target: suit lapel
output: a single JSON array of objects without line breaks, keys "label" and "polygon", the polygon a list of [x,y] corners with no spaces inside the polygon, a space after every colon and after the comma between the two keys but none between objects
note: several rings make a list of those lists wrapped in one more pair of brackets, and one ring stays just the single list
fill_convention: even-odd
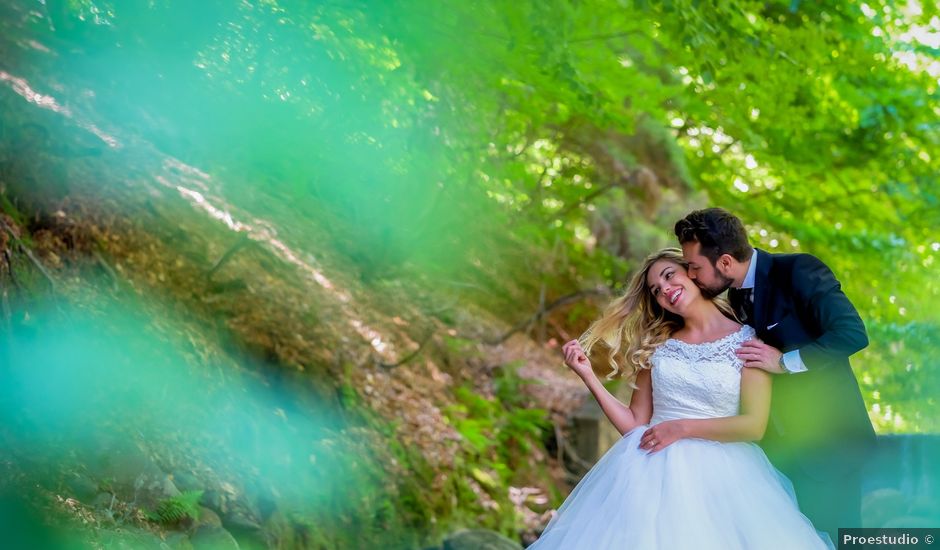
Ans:
[{"label": "suit lapel", "polygon": [[767,302],[770,296],[770,276],[773,260],[772,255],[762,250],[757,249],[754,294],[754,317],[752,320],[753,328],[757,331],[758,335],[762,335],[767,325],[766,320]]}]

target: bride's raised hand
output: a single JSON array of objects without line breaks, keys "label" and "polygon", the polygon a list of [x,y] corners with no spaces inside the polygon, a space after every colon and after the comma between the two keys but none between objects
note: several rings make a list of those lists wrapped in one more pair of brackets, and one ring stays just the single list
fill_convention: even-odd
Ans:
[{"label": "bride's raised hand", "polygon": [[592,367],[590,362],[583,350],[578,340],[572,340],[563,345],[562,350],[565,357],[565,364],[575,372],[579,377],[583,378],[588,375],[593,373]]}]

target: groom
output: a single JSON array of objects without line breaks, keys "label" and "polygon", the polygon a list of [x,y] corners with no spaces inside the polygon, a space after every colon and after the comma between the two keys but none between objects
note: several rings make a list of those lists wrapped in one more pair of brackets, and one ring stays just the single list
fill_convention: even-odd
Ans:
[{"label": "groom", "polygon": [[806,254],[772,254],[750,247],[742,221],[724,209],[710,208],[690,213],[675,224],[675,232],[689,266],[689,275],[707,296],[715,296],[726,290],[738,319],[756,329],[758,339],[744,343],[737,353],[747,367],[760,368],[777,375],[774,379],[769,427],[761,444],[773,462],[794,483],[800,507],[817,528],[829,532],[835,542],[838,538],[838,528],[860,528],[860,470],[865,457],[872,451],[876,438],[848,357],[869,344],[864,325],[830,269],[816,257]]}]

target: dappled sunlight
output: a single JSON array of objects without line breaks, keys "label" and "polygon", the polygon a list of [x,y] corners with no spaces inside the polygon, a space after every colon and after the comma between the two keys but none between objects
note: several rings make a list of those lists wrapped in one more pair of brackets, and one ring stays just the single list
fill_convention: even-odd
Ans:
[{"label": "dappled sunlight", "polygon": [[53,96],[41,94],[33,90],[25,79],[14,76],[4,71],[0,70],[0,80],[8,84],[12,90],[21,96],[29,102],[67,117],[71,119],[72,115],[70,110],[63,106],[59,105]]},{"label": "dappled sunlight", "polygon": [[[236,232],[247,232],[249,238],[264,245],[267,249],[286,262],[294,266],[343,305],[347,324],[368,343],[385,361],[394,361],[394,351],[389,343],[384,341],[380,333],[358,318],[350,307],[352,299],[349,293],[341,289],[319,269],[303,259],[304,254],[298,253],[279,238],[273,224],[256,217],[250,223],[238,220],[233,212],[236,208],[216,197],[210,199],[213,186],[212,177],[205,172],[168,155],[162,162],[163,173],[154,174],[153,179],[162,186],[173,190],[194,207],[223,224],[230,230]],[[59,114],[92,133],[113,148],[119,148],[120,144],[117,139],[101,131],[96,125],[76,117],[72,110],[58,102],[53,96],[36,92],[25,79],[0,71],[0,81],[9,85],[11,89],[30,103]],[[160,154],[152,150],[151,154]]]},{"label": "dappled sunlight", "polygon": [[24,78],[17,77],[0,69],[0,81],[8,84],[13,91],[24,98],[28,102],[61,115],[74,121],[81,127],[93,134],[110,147],[118,149],[121,145],[116,138],[106,133],[92,123],[75,117],[69,108],[60,104],[52,95],[36,92]]},{"label": "dappled sunlight", "polygon": [[367,342],[383,360],[390,362],[395,361],[395,351],[389,342],[385,341],[380,333],[358,318],[351,307],[352,301],[350,294],[337,286],[321,271],[303,259],[300,254],[277,237],[276,229],[268,222],[256,218],[250,223],[239,222],[233,213],[234,207],[217,198],[211,201],[203,193],[172,182],[168,178],[177,173],[181,181],[191,185],[197,185],[206,192],[211,188],[211,176],[176,159],[169,159],[163,164],[168,173],[155,175],[154,179],[163,186],[178,191],[179,195],[193,206],[221,223],[234,232],[246,232],[250,239],[261,244],[284,261],[294,266],[331,295],[342,305],[346,320],[349,326]]},{"label": "dappled sunlight", "polygon": [[[213,218],[222,222],[232,230],[237,231],[250,230],[250,227],[235,221],[230,213],[224,210],[217,208],[207,201],[201,193],[181,186],[176,187],[182,197],[186,199],[194,205],[200,208],[209,214]],[[158,182],[169,185],[163,177],[159,176],[154,177]]]}]

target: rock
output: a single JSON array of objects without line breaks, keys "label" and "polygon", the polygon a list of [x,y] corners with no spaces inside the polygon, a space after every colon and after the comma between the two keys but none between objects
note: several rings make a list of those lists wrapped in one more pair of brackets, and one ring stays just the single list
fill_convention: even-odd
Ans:
[{"label": "rock", "polygon": [[234,532],[256,531],[261,529],[261,525],[246,514],[239,510],[233,510],[226,514],[223,522],[226,528]]},{"label": "rock", "polygon": [[181,494],[168,474],[163,472],[149,456],[135,445],[113,443],[98,451],[98,457],[92,461],[90,467],[98,478],[109,480],[106,486],[115,493],[118,500],[131,503],[146,510],[154,510],[162,500]]},{"label": "rock", "polygon": [[195,530],[194,534],[190,537],[190,541],[194,550],[239,550],[239,545],[229,532],[222,528],[208,525],[204,525]]},{"label": "rock", "polygon": [[175,532],[168,535],[165,540],[165,544],[172,550],[193,550],[193,546],[188,536],[183,533]]},{"label": "rock", "polygon": [[222,527],[222,521],[218,515],[212,510],[203,506],[200,506],[199,518],[196,521],[193,527],[194,531],[200,527],[205,526]]},{"label": "rock", "polygon": [[145,530],[128,527],[125,527],[119,531],[109,531],[105,530],[101,531],[101,542],[104,548],[119,550],[164,550],[164,543],[161,539],[151,532]]},{"label": "rock", "polygon": [[[622,436],[606,418],[602,410],[595,399],[588,397],[583,402],[582,406],[572,414],[571,423],[571,434],[567,444],[584,463],[578,463],[572,460],[566,463],[570,471],[581,477],[587,472],[590,466],[595,464]],[[623,402],[629,403],[632,390],[627,384],[621,384],[614,391],[614,395]]]},{"label": "rock", "polygon": [[275,538],[262,531],[259,531],[250,535],[240,535],[235,537],[241,549],[246,550],[266,550],[270,548],[278,548],[275,544]]},{"label": "rock", "polygon": [[105,446],[99,450],[98,454],[89,467],[95,470],[94,474],[102,478],[112,478],[118,483],[132,482],[137,476],[143,473],[160,473],[159,469],[148,456],[135,445],[131,444],[114,444]]},{"label": "rock", "polygon": [[455,532],[444,539],[443,550],[522,550],[521,544],[493,531],[481,529],[468,529]]},{"label": "rock", "polygon": [[862,523],[863,527],[883,527],[891,519],[899,515],[903,515],[908,508],[907,499],[901,492],[895,489],[883,488],[871,492],[863,497],[861,511]]},{"label": "rock", "polygon": [[253,503],[252,510],[262,522],[266,521],[277,509],[278,496],[270,486],[255,482],[246,489],[246,498],[249,503]]},{"label": "rock", "polygon": [[277,503],[276,499],[265,496],[258,497],[257,506],[261,520],[266,520],[277,511]]},{"label": "rock", "polygon": [[108,509],[112,507],[112,503],[116,501],[112,493],[106,492],[101,492],[96,495],[92,502],[93,506],[98,509]]},{"label": "rock", "polygon": [[937,527],[936,519],[929,517],[907,516],[898,516],[886,522],[883,527],[886,529],[891,528],[928,528]]},{"label": "rock", "polygon": [[172,481],[169,475],[159,472],[148,471],[140,474],[135,480],[135,486],[138,490],[136,494],[137,505],[147,510],[154,510],[159,506],[161,502],[169,498],[175,497],[181,494]]},{"label": "rock", "polygon": [[184,471],[175,471],[172,475],[172,479],[177,488],[181,491],[190,491],[203,489],[203,484],[195,476],[188,472]]},{"label": "rock", "polygon": [[214,510],[218,513],[222,513],[225,512],[223,498],[221,492],[213,489],[209,489],[204,491],[199,503],[207,508]]},{"label": "rock", "polygon": [[264,549],[269,547],[269,538],[260,524],[243,511],[236,509],[226,514],[223,520],[223,524],[233,535],[240,543],[242,547]]},{"label": "rock", "polygon": [[293,548],[301,546],[301,541],[297,539],[298,532],[290,520],[279,510],[275,510],[265,521],[263,527],[264,531],[270,539],[271,543],[268,547],[277,548]]},{"label": "rock", "polygon": [[98,484],[87,476],[77,473],[72,475],[67,479],[66,484],[72,495],[79,501],[87,503],[93,500],[99,491]]},{"label": "rock", "polygon": [[164,474],[158,478],[155,486],[163,496],[167,498],[172,497],[179,496],[181,493],[173,481],[170,475]]},{"label": "rock", "polygon": [[919,495],[910,500],[909,509],[909,515],[923,517],[940,518],[940,500],[935,499],[925,495]]}]

